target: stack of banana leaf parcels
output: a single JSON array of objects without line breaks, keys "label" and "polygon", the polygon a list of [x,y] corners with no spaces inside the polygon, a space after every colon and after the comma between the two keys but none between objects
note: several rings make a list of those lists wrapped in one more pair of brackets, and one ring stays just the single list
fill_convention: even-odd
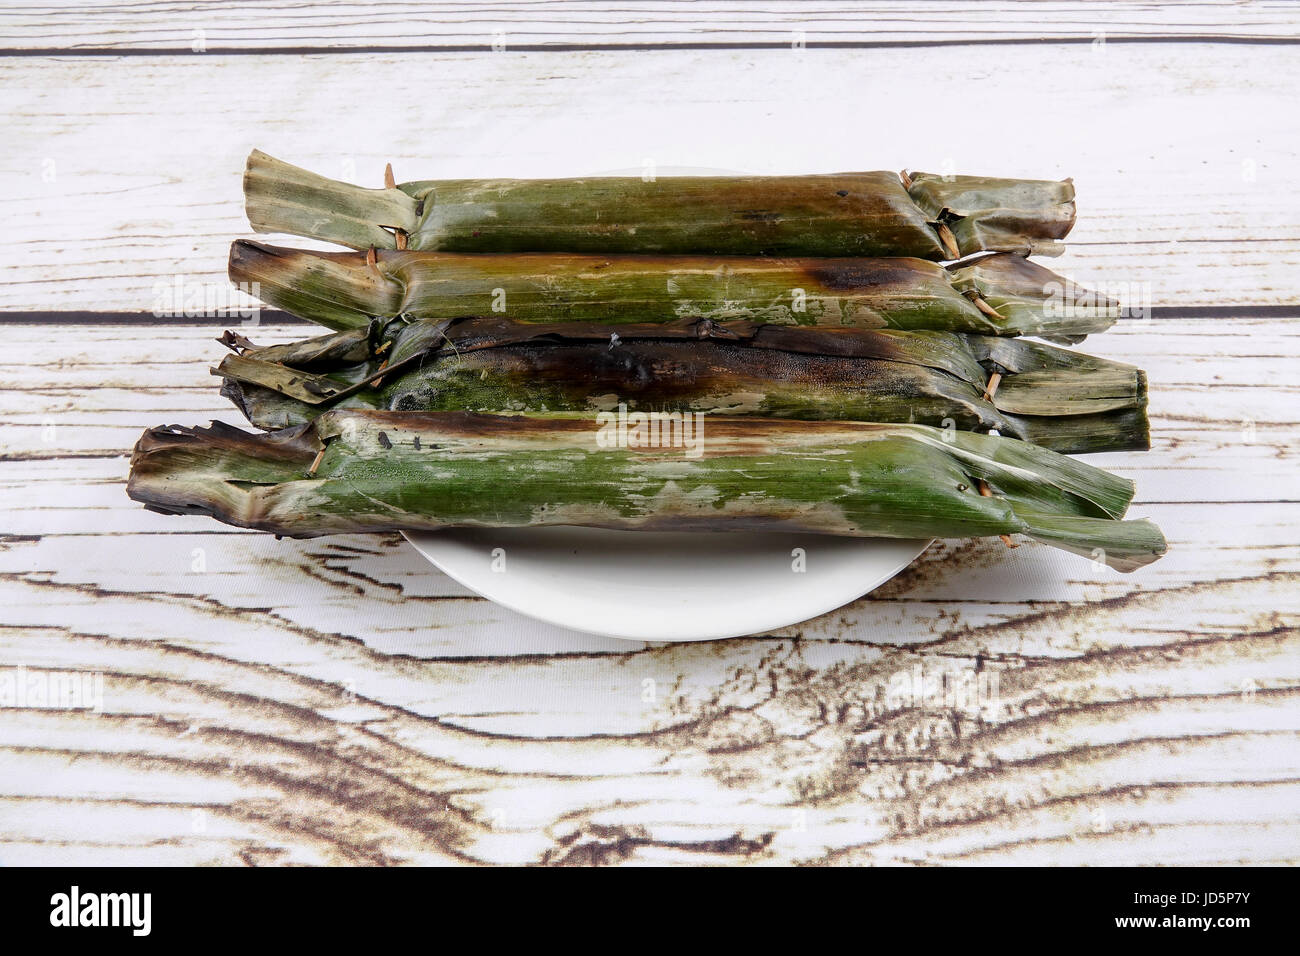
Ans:
[{"label": "stack of banana leaf parcels", "polygon": [[1125,518],[1134,484],[1070,455],[1148,449],[1147,385],[1141,369],[1065,348],[1113,325],[1119,304],[1081,289],[1028,258],[1058,252],[1076,217],[1072,183],[879,172],[778,176],[417,181],[370,189],[333,181],[254,151],[243,184],[253,230],[335,242],[351,251],[317,252],[239,240],[230,249],[229,278],[267,302],[329,331],[291,344],[262,345],[227,331],[220,388],[257,431],[226,426],[149,428],[134,448],[128,492],[155,512],[208,515],[229,524],[297,537],[343,532],[569,525],[633,530],[778,531],[912,538],[1024,535],[1127,572],[1159,558],[1167,546],[1157,526]]}]

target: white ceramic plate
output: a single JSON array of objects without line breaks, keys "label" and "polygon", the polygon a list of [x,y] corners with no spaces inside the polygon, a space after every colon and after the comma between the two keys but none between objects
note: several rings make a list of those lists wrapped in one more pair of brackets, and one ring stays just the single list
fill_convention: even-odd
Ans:
[{"label": "white ceramic plate", "polygon": [[734,533],[650,533],[573,528],[473,529],[405,534],[418,551],[450,577],[479,594],[513,610],[553,624],[611,637],[657,641],[705,640],[748,635],[792,625],[833,610],[865,594],[902,570],[927,548],[930,541],[851,538],[817,535]]}]

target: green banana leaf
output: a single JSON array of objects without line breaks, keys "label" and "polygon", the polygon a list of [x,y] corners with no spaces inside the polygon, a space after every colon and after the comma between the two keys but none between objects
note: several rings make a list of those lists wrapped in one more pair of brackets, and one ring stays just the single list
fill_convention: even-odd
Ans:
[{"label": "green banana leaf", "polygon": [[1013,254],[994,254],[947,267],[917,258],[773,258],[726,256],[521,254],[505,255],[379,250],[362,254],[307,251],[242,240],[232,243],[229,259],[230,280],[273,306],[333,329],[363,328],[374,318],[443,319],[488,315],[527,323],[588,322],[627,324],[669,322],[691,317],[803,326],[967,332],[996,335],[1034,335],[1070,343],[1111,326],[1119,314],[1119,303],[1083,289],[1046,268]]},{"label": "green banana leaf", "polygon": [[962,538],[1021,533],[1127,572],[1155,560],[1167,549],[1160,531],[1148,521],[1120,521],[1133,496],[1132,482],[1018,439],[908,425],[682,416],[623,429],[610,416],[509,416],[456,412],[331,411],[292,429],[258,435],[216,423],[210,428],[157,427],[144,432],[132,455],[128,494],[151,510],[167,514],[204,514],[233,525],[299,538],[331,533],[478,527],[544,527],[562,525],[661,531],[793,531],[854,536]]},{"label": "green banana leaf", "polygon": [[461,252],[556,252],[827,256],[907,256],[943,261],[987,251],[1054,254],[1075,221],[1074,186],[1069,182],[867,172],[801,176],[600,177],[569,179],[467,179],[408,182],[381,189],[367,189],[328,179],[254,150],[247,161],[244,183],[247,216],[255,231],[287,233],[339,243],[356,249],[379,248]]}]

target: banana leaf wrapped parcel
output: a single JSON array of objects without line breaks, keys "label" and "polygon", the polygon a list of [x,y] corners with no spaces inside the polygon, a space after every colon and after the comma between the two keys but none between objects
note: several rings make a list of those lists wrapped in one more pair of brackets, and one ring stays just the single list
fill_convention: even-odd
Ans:
[{"label": "banana leaf wrapped parcel", "polygon": [[361,328],[373,318],[446,319],[470,315],[498,315],[521,322],[651,323],[694,317],[805,326],[951,331],[998,335],[1033,335],[1070,343],[1111,327],[1119,313],[1119,303],[1079,287],[1053,272],[1016,254],[998,253],[945,267],[919,258],[771,258],[736,256],[525,254],[512,255],[376,250],[364,254],[308,251],[239,240],[230,247],[229,278],[273,306],[333,329]]},{"label": "banana leaf wrapped parcel", "polygon": [[1121,520],[1133,496],[1132,482],[1018,439],[908,425],[683,416],[655,419],[658,428],[622,432],[612,420],[580,416],[533,416],[334,410],[296,428],[254,435],[220,423],[208,428],[156,427],[144,432],[132,455],[128,495],[158,513],[208,515],[229,524],[298,538],[334,533],[477,527],[541,527],[561,525],[660,531],[792,531],[849,536],[971,537],[1019,533],[1127,572],[1157,559],[1167,547],[1158,529],[1146,520]]},{"label": "banana leaf wrapped parcel", "polygon": [[1148,378],[1135,366],[1062,348],[1114,324],[1120,304],[1082,289],[1026,257],[1058,254],[1076,219],[1073,182],[881,171],[821,174],[396,181],[389,167],[379,190],[337,181],[253,151],[244,170],[245,205],[253,229],[335,243],[350,251],[318,253],[241,240],[231,244],[228,275],[245,292],[331,331],[285,344],[258,344],[232,331],[220,338],[230,351],[211,371],[255,431],[216,422],[207,427],[159,426],[144,431],[132,451],[126,493],[157,514],[208,516],[227,525],[298,538],[345,533],[573,526],[631,531],[762,532],[885,538],[973,538],[1019,534],[1127,573],[1159,559],[1168,546],[1153,522],[1128,518],[1134,484],[1069,455],[1149,448]]},{"label": "banana leaf wrapped parcel", "polygon": [[222,390],[258,428],[276,429],[304,423],[332,407],[410,411],[602,412],[624,406],[631,411],[697,412],[804,420],[847,420],[928,424],[972,430],[993,430],[1066,453],[1144,449],[1149,447],[1146,376],[1136,367],[1027,340],[947,333],[797,327],[689,319],[655,325],[527,324],[490,318],[382,322],[285,345],[260,347],[230,331],[221,340],[233,350],[213,372],[225,379]]},{"label": "banana leaf wrapped parcel", "polygon": [[396,183],[386,176],[387,188],[367,189],[332,180],[255,151],[248,158],[244,180],[247,215],[255,231],[285,233],[334,242],[357,249],[378,248],[462,252],[559,252],[825,256],[904,256],[946,261],[981,252],[1056,253],[1076,220],[1072,182],[869,172],[795,176],[595,177],[572,179],[459,179]]}]

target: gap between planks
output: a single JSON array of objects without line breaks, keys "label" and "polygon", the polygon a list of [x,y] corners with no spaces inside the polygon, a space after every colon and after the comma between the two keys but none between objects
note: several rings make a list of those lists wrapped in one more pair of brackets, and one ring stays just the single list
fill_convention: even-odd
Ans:
[{"label": "gap between planks", "polygon": [[743,4],[712,2],[626,2],[613,9],[602,3],[461,2],[442,6],[424,15],[397,8],[382,11],[349,1],[316,4],[306,12],[281,0],[206,3],[201,10],[167,5],[127,11],[59,2],[0,14],[0,45],[8,54],[49,53],[82,56],[202,51],[314,53],[461,50],[542,50],[701,48],[790,50],[792,46],[856,48],[1018,44],[1052,42],[1209,42],[1291,43],[1300,32],[1296,17],[1287,8],[1254,1],[1230,4],[1113,2],[1101,6],[1068,0],[1052,4],[1052,15],[1045,20],[1041,3],[1009,0],[994,8],[973,1],[930,7],[884,2],[855,3]]}]

